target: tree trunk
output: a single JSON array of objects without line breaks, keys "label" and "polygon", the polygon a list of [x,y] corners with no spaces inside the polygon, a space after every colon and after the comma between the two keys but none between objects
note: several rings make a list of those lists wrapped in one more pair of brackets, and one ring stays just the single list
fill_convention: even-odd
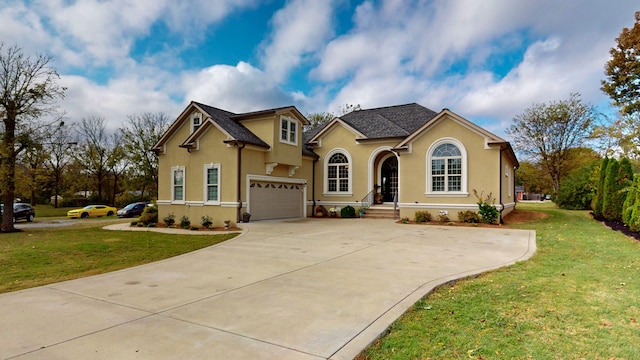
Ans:
[{"label": "tree trunk", "polygon": [[1,191],[2,202],[4,206],[1,229],[2,232],[12,232],[16,231],[13,222],[13,206],[15,191],[15,164],[16,156],[14,148],[15,146],[15,130],[16,114],[11,111],[7,111],[6,118],[4,119],[5,129],[2,139],[2,160],[1,169],[2,181],[1,179],[2,187]]}]

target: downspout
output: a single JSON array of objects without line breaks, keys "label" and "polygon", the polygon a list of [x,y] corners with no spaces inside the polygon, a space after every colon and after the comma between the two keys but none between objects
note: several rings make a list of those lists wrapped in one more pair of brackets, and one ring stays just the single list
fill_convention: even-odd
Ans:
[{"label": "downspout", "polygon": [[240,222],[242,220],[242,216],[241,212],[242,206],[241,187],[242,181],[242,150],[246,145],[243,141],[240,147],[238,140],[233,144],[238,148],[237,161],[238,168],[237,169],[237,203],[238,201],[237,208],[237,222]]},{"label": "downspout", "polygon": [[514,166],[513,173],[513,190],[512,188],[514,200],[514,210],[516,209],[518,201],[518,199],[516,191],[517,177],[516,173],[517,168],[515,167]]},{"label": "downspout", "polygon": [[502,195],[503,178],[502,173],[502,157],[503,151],[506,149],[501,146],[500,148],[500,152],[499,157],[500,157],[499,164],[499,202],[501,207],[499,211],[499,220],[500,224],[504,224],[502,214],[504,210],[504,207]]},{"label": "downspout", "polygon": [[312,169],[312,215],[315,215],[316,202],[315,193],[315,186],[316,180],[315,182],[316,172],[316,163],[318,162],[318,158],[313,160]]}]

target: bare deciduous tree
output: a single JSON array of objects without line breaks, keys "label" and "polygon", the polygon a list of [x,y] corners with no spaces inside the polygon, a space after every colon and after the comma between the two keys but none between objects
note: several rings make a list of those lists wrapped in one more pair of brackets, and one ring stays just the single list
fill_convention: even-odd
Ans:
[{"label": "bare deciduous tree", "polygon": [[0,118],[3,124],[2,141],[0,145],[0,189],[4,210],[2,221],[1,232],[7,232],[16,231],[13,222],[13,205],[15,193],[15,172],[17,155],[27,146],[21,146],[17,135],[24,126],[30,126],[29,120],[37,119],[44,114],[55,110],[55,101],[64,96],[65,88],[58,85],[59,75],[50,65],[52,57],[44,55],[38,55],[34,57],[25,56],[21,48],[16,46],[6,47],[0,42]]},{"label": "bare deciduous tree", "polygon": [[514,124],[506,131],[513,139],[514,148],[523,154],[532,157],[534,161],[539,162],[550,177],[554,194],[558,193],[565,164],[569,158],[571,149],[583,146],[585,141],[593,131],[593,112],[592,107],[582,103],[579,94],[575,93],[570,95],[569,99],[543,104],[533,104],[522,113],[514,118]]},{"label": "bare deciduous tree", "polygon": [[145,191],[150,192],[152,196],[157,194],[158,172],[158,162],[157,155],[149,150],[159,141],[171,122],[165,113],[145,113],[141,115],[132,115],[128,117],[127,122],[124,127],[120,129],[123,147],[130,161],[132,174],[142,192],[141,197],[143,201]]}]

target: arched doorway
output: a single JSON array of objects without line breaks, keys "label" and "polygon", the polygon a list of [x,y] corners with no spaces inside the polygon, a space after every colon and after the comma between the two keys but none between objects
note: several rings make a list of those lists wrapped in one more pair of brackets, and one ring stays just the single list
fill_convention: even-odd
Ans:
[{"label": "arched doorway", "polygon": [[380,170],[380,185],[381,183],[380,193],[381,193],[383,202],[394,202],[394,197],[398,191],[398,161],[396,156],[392,155],[383,160]]}]

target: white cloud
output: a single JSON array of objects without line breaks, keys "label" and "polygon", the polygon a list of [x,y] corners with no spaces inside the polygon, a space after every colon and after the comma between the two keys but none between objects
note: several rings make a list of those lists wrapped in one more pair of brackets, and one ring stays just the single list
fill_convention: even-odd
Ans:
[{"label": "white cloud", "polygon": [[83,77],[77,76],[65,76],[61,78],[60,84],[68,88],[65,98],[60,102],[60,106],[65,112],[71,123],[77,122],[84,117],[96,116],[105,118],[107,126],[111,131],[120,127],[129,115],[140,114],[147,112],[155,113],[160,112],[166,113],[170,118],[178,115],[183,106],[172,100],[164,89],[157,88],[158,84],[152,79],[145,79],[131,75],[123,78],[114,79],[105,85],[98,85]]},{"label": "white cloud", "polygon": [[190,101],[197,101],[233,112],[246,112],[300,103],[300,93],[290,94],[283,91],[267,74],[245,62],[239,62],[236,66],[220,65],[215,65],[184,77],[183,84],[186,93],[185,100]]},{"label": "white cloud", "polygon": [[[345,103],[359,103],[365,107],[383,106],[415,101],[437,110],[447,107],[468,118],[493,118],[501,127],[533,103],[567,98],[571,92],[581,92],[585,101],[598,102],[605,98],[599,90],[603,67],[608,58],[608,51],[622,27],[632,25],[635,4],[631,1],[619,2],[615,8],[597,1],[582,2],[570,1],[559,3],[551,1],[521,2],[459,0],[455,1],[411,3],[392,0],[379,2],[365,2],[358,7],[353,19],[354,25],[351,30],[328,43],[318,65],[311,73],[317,81],[340,83],[328,108]],[[494,73],[496,64],[490,62],[524,46],[525,53],[505,75]],[[461,67],[451,71],[453,63]]]},{"label": "white cloud", "polygon": [[332,22],[333,9],[331,1],[304,0],[292,0],[284,8],[275,13],[272,19],[273,31],[268,41],[262,45],[264,47],[262,58],[266,72],[277,81],[283,81],[291,70],[299,66],[303,61],[305,56],[312,54],[323,47],[333,33]]}]

